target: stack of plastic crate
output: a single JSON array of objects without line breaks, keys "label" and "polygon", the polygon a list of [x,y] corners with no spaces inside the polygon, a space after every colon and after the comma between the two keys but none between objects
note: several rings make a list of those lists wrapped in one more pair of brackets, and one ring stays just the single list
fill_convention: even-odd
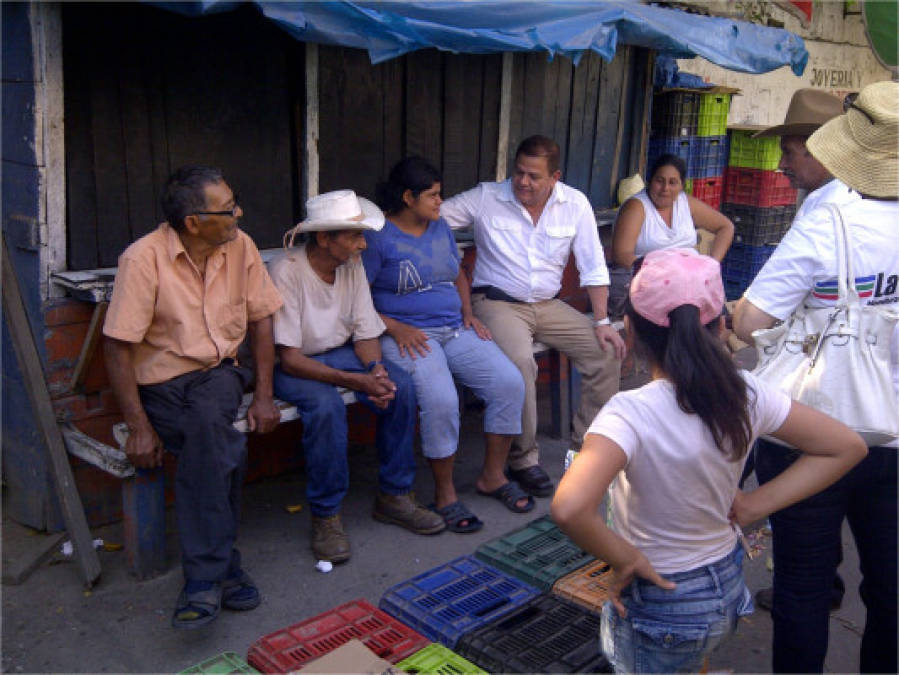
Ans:
[{"label": "stack of plastic crate", "polygon": [[699,102],[696,138],[691,149],[693,158],[688,168],[688,175],[692,180],[692,196],[719,210],[721,204],[725,169],[727,165],[728,149],[726,129],[731,95],[726,93],[705,93],[699,95]]},{"label": "stack of plastic crate", "polygon": [[693,147],[695,143],[700,109],[700,92],[681,90],[655,94],[653,100],[651,122],[651,133],[648,154],[648,166],[652,165],[656,158],[664,154],[673,154],[682,158],[687,165],[689,176],[693,155]]},{"label": "stack of plastic crate", "polygon": [[787,177],[777,170],[781,154],[778,137],[752,138],[753,130],[733,129],[731,133],[729,165],[725,177],[722,212],[734,222],[735,228],[734,242],[722,263],[722,274],[728,300],[739,298],[767,260],[789,227],[795,215],[796,190],[792,188]]}]

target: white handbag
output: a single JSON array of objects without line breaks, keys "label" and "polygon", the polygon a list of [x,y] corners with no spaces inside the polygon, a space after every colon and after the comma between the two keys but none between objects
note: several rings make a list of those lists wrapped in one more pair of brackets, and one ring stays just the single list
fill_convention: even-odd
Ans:
[{"label": "white handbag", "polygon": [[837,249],[839,297],[834,307],[822,308],[798,307],[790,317],[778,326],[753,332],[759,362],[754,372],[759,378],[782,389],[792,398],[834,417],[859,433],[869,446],[883,445],[899,435],[899,403],[891,377],[890,344],[899,313],[878,306],[862,305],[856,288],[850,252],[852,244],[849,231],[838,206],[826,203],[833,216]]}]

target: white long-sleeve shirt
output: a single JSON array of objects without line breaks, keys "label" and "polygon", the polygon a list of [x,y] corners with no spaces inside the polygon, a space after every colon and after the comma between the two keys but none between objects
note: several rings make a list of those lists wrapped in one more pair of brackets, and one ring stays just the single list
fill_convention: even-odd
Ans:
[{"label": "white long-sleeve shirt", "polygon": [[609,275],[592,208],[584,194],[560,182],[556,183],[537,223],[533,223],[527,211],[514,196],[510,180],[499,183],[482,183],[443,202],[440,212],[454,230],[473,225],[477,254],[472,286],[493,286],[522,301],[535,302],[554,298],[561,288],[562,276],[570,254],[574,253],[582,286],[609,286]]}]

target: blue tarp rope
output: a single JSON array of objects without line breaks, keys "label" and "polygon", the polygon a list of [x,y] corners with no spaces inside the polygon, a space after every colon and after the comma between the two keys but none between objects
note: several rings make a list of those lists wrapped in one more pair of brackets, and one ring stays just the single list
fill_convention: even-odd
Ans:
[{"label": "blue tarp rope", "polygon": [[[763,73],[788,65],[796,75],[802,75],[809,57],[802,38],[788,31],[724,18],[701,16],[677,10],[624,1],[574,0],[543,1],[499,0],[434,0],[419,2],[313,1],[271,2],[258,0],[252,3],[265,15],[298,40],[366,49],[375,64],[419,49],[431,47],[455,53],[486,53],[546,50],[551,58],[560,53],[577,63],[586,50],[594,51],[609,62],[614,56],[618,43],[645,47],[680,59],[699,56],[727,69],[751,73]],[[207,0],[200,2],[154,2],[148,3],[187,15],[198,15],[232,10],[243,3],[223,0]]]}]

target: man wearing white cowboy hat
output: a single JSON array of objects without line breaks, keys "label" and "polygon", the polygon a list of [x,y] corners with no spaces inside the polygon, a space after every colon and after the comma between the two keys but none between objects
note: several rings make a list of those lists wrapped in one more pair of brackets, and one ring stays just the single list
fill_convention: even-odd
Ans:
[{"label": "man wearing white cowboy hat", "polygon": [[[340,517],[340,505],[348,489],[347,434],[346,410],[337,386],[356,390],[357,399],[378,414],[377,448],[380,462],[379,489],[372,515],[380,521],[399,525],[418,534],[436,534],[446,527],[441,516],[418,505],[410,491],[417,470],[412,450],[417,410],[413,383],[403,369],[382,359],[379,338],[386,328],[372,304],[368,282],[359,255],[366,246],[363,230],[381,230],[385,219],[378,207],[347,189],[315,196],[306,202],[307,218],[284,236],[289,250],[272,265],[271,275],[285,302],[274,318],[274,338],[281,359],[273,377],[276,396],[297,406],[303,423],[303,444],[307,476],[307,496],[312,516],[311,546],[317,559],[340,563],[350,558],[350,545]],[[310,233],[310,238],[301,247],[289,248],[296,233]]]},{"label": "man wearing white cowboy hat", "polygon": [[[862,578],[860,593],[868,613],[860,653],[860,672],[897,672],[897,457],[899,442],[895,441],[869,450],[868,456],[832,487],[771,516],[774,537],[773,668],[775,672],[822,672],[827,649],[828,615],[832,584],[841,555],[840,530],[846,517],[858,548]],[[807,140],[808,151],[830,173],[858,193],[861,198],[838,205],[854,244],[850,253],[856,286],[863,303],[899,309],[899,90],[899,82],[879,82],[864,88],[846,113],[826,123]],[[735,330],[742,339],[751,339],[752,332],[788,318],[800,304],[810,307],[829,307],[835,304],[838,270],[833,215],[822,205],[799,216],[736,307]],[[756,470],[761,484],[789,468],[796,456],[791,449],[769,444],[758,454]],[[890,341],[892,382],[899,394],[899,324]]]}]

